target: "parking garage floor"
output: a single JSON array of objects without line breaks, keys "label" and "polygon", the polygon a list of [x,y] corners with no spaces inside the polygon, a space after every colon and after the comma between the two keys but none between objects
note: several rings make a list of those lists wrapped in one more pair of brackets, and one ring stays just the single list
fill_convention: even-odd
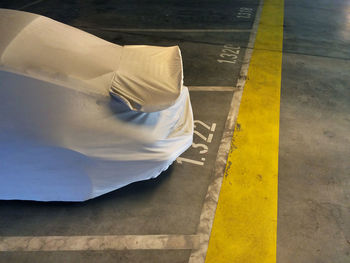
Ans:
[{"label": "parking garage floor", "polygon": [[195,122],[194,144],[166,171],[156,179],[135,183],[95,199],[80,203],[9,201],[0,201],[0,262],[244,262],[253,263],[270,262],[287,263],[291,262],[340,263],[350,262],[350,94],[348,87],[350,82],[350,3],[345,0],[317,0],[312,2],[304,0],[235,0],[175,1],[105,0],[68,1],[48,0],[29,1],[25,0],[13,1],[1,0],[0,7],[37,13],[76,27],[119,45],[179,45],[183,55],[184,83],[189,87]]}]

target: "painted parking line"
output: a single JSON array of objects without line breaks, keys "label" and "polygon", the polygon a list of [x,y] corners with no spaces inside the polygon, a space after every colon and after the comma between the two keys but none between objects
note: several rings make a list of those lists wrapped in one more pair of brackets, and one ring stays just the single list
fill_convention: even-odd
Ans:
[{"label": "painted parking line", "polygon": [[182,250],[189,249],[197,249],[199,242],[199,237],[196,235],[110,235],[98,236],[40,236],[36,237],[32,236],[12,237],[0,237],[0,251],[4,252],[7,251],[81,251],[92,250],[96,251],[103,250],[127,250],[168,249],[178,249]]},{"label": "painted parking line", "polygon": [[230,91],[235,91],[236,89],[234,87],[230,86],[188,86],[188,89],[191,91],[212,91],[214,92],[221,91],[225,92]]},{"label": "painted parking line", "polygon": [[19,10],[23,10],[27,8],[40,3],[46,0],[38,0],[34,1],[24,5],[17,9]]},{"label": "painted parking line", "polygon": [[247,78],[248,70],[251,58],[262,8],[263,1],[261,1],[256,11],[256,15],[250,35],[247,47],[245,50],[243,61],[237,81],[232,98],[229,112],[227,117],[223,134],[217,155],[216,162],[215,160],[214,175],[211,183],[209,186],[204,202],[197,231],[197,233],[200,237],[200,241],[199,248],[192,251],[189,259],[189,263],[203,263],[205,260],[210,236],[214,219],[216,207],[219,199],[219,195],[222,184],[225,168],[227,156],[229,152],[235,123],[236,122],[244,85]]},{"label": "painted parking line", "polygon": [[277,203],[279,122],[280,94],[283,34],[283,19],[284,5],[283,0],[265,0],[252,57],[240,107],[236,126],[227,163],[207,253],[206,262],[218,262],[222,263],[229,262],[269,263],[276,262]]},{"label": "painted parking line", "polygon": [[151,32],[180,33],[226,33],[249,32],[252,30],[248,29],[209,29],[211,28],[205,29],[195,29],[197,28],[189,29],[184,29],[178,28],[180,29],[170,28],[130,28],[108,27],[99,27],[93,26],[75,25],[77,27],[85,29],[90,29],[102,31],[121,32]]}]

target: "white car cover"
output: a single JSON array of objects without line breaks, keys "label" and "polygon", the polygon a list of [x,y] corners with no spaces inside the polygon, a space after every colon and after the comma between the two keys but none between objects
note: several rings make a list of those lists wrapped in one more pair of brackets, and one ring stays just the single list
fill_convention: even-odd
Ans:
[{"label": "white car cover", "polygon": [[183,84],[182,63],[179,47],[130,46],[119,46],[77,29],[42,16],[0,8],[0,199],[13,199],[51,201],[83,201],[117,189],[133,182],[156,177],[163,171],[183,152],[192,144],[193,128],[193,119],[188,90]]}]

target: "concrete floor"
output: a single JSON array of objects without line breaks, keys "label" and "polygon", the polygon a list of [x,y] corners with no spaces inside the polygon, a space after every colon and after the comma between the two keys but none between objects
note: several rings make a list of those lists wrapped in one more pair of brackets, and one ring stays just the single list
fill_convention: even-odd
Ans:
[{"label": "concrete floor", "polygon": [[350,91],[349,87],[350,79],[350,2],[345,0],[330,1],[320,0],[314,1],[296,0],[285,0],[284,52],[283,56],[282,75],[279,167],[279,178],[277,263],[292,262],[343,263],[350,262]]},{"label": "concrete floor", "polygon": [[[350,93],[348,88],[350,67],[350,3],[345,0],[316,0],[312,2],[304,0],[285,0],[285,18],[280,131],[277,263],[299,262],[334,263],[350,262]],[[175,163],[157,179],[136,183],[101,197],[82,203],[46,203],[15,201],[0,201],[0,236],[150,235],[159,234],[196,234],[202,208],[209,185],[213,180],[216,158],[234,90],[224,91],[191,91],[191,99],[196,120],[201,120],[209,125],[216,124],[216,129],[203,165],[195,165],[188,163]],[[148,5],[136,0],[128,1],[60,1],[56,0],[36,1],[12,1],[2,0],[0,7],[20,9],[44,15],[77,27],[118,44],[179,45],[183,53],[185,80],[186,86],[234,87],[239,77],[243,59],[259,0],[203,1],[149,1]],[[153,250],[21,252],[0,252],[0,262],[188,262],[191,253],[189,249],[169,250]],[[241,47],[236,63],[218,63],[225,44]],[[237,32],[164,32],[159,29],[237,29]],[[200,161],[202,156],[196,148],[191,148],[182,157]],[[241,7],[253,10],[250,18],[237,17]],[[153,31],[136,31],[139,29],[156,29]],[[129,28],[133,31],[124,31],[117,28]]]}]

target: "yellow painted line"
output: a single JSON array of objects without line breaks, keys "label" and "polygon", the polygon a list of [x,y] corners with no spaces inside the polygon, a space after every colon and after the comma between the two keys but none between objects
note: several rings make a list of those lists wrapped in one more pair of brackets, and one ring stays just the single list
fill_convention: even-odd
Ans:
[{"label": "yellow painted line", "polygon": [[206,263],[269,263],[276,262],[278,168],[279,117],[283,35],[283,21],[284,5],[283,0],[265,0],[248,73],[248,77],[245,85],[236,126],[227,163],[226,170],[220,194],[206,259]]}]

